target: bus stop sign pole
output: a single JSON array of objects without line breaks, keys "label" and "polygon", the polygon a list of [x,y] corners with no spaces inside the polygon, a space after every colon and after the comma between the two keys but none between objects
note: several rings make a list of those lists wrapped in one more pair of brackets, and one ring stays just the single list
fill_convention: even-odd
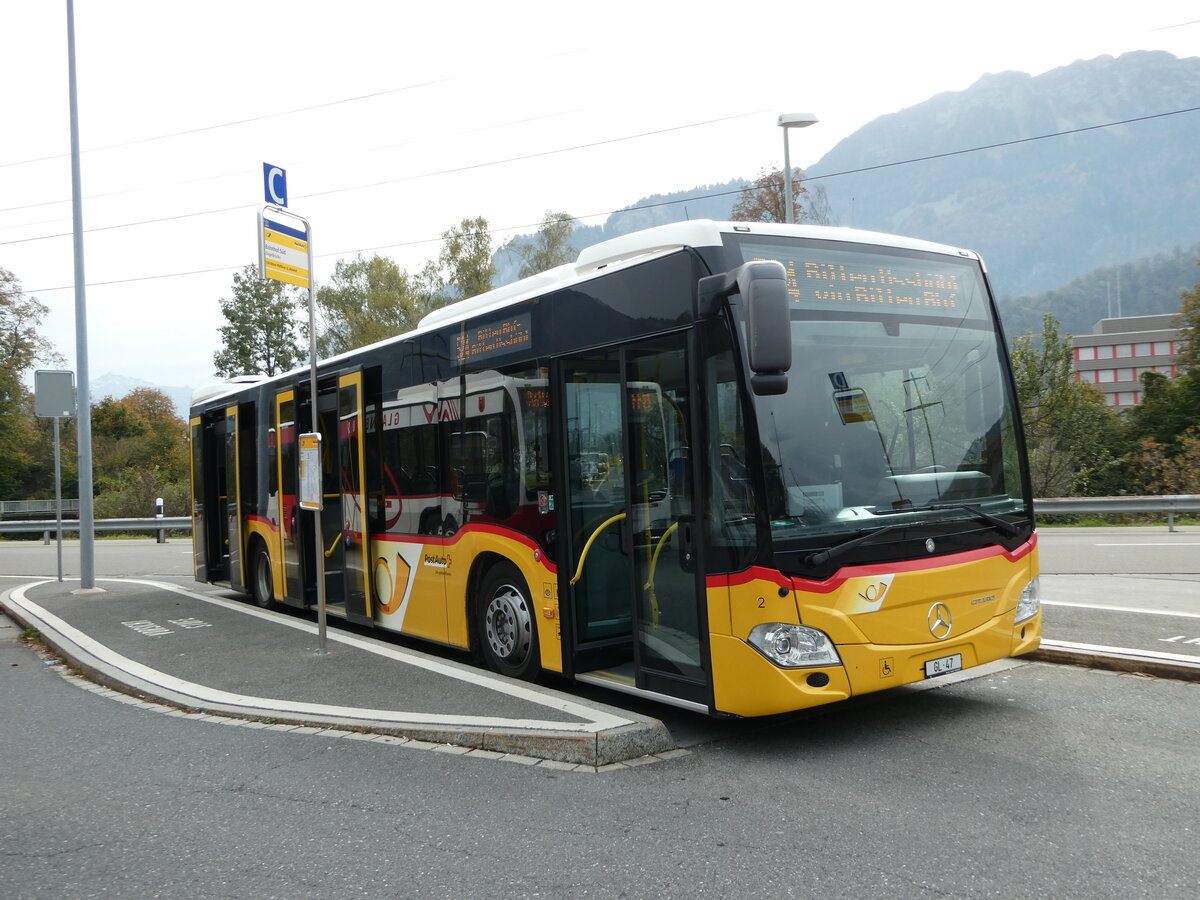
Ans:
[{"label": "bus stop sign pole", "polygon": [[[320,449],[315,308],[315,284],[312,278],[312,241],[311,226],[307,219],[285,208],[287,195],[285,171],[279,167],[264,163],[264,196],[267,203],[259,212],[258,244],[260,276],[308,288],[310,394],[311,398],[311,436],[315,436],[315,447],[310,446],[309,466],[315,451],[317,481],[320,486]],[[326,627],[325,555],[322,528],[322,496],[318,487],[317,496],[309,498],[309,504],[301,503],[302,508],[312,510],[314,518],[314,549],[318,606],[318,655],[327,654]],[[298,229],[284,219],[293,220],[303,226]],[[302,466],[305,458],[302,446],[301,454]],[[268,214],[274,215],[274,220],[267,219]]]}]

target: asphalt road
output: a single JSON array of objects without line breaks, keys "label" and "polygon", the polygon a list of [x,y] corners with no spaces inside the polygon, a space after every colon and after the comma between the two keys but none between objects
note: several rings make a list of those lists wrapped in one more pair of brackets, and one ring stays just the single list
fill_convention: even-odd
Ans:
[{"label": "asphalt road", "polygon": [[[247,727],[153,711],[86,690],[16,642],[16,629],[0,621],[0,880],[5,898],[80,897],[710,897],[749,896],[929,898],[1192,898],[1200,894],[1197,811],[1200,806],[1200,685],[1041,663],[1010,662],[778,720],[718,722],[663,708],[687,753],[670,760],[611,773],[564,772],[383,744]],[[97,544],[97,575],[188,579],[190,545],[102,541]],[[54,547],[0,544],[0,586],[54,571]],[[1043,542],[1043,562],[1055,555],[1053,537]]]},{"label": "asphalt road", "polygon": [[[1043,528],[1039,534],[1045,614],[1045,637],[1056,640],[1200,658],[1200,527],[1187,527],[1173,533],[1164,526],[1132,528]],[[191,540],[185,537],[158,544],[153,539],[99,540],[93,545],[96,577],[153,577],[188,585],[196,590],[228,593],[221,589],[193,582]],[[57,551],[54,543],[0,541],[0,585],[37,577],[55,577],[57,570]],[[79,577],[78,541],[65,541],[63,553],[64,578]],[[597,697],[611,703],[612,694],[601,691]]]},{"label": "asphalt road", "polygon": [[1074,575],[1139,574],[1181,576],[1193,576],[1190,580],[1200,582],[1200,527],[1190,526],[1171,532],[1164,526],[1149,527],[1107,528],[1039,528],[1040,559],[1043,575]]},{"label": "asphalt road", "polygon": [[1168,654],[1188,659],[1200,659],[1200,528],[1192,526],[1172,532],[1161,526],[1150,528],[1046,528],[1039,531],[1044,611],[1044,637],[1053,640],[1153,654]]},{"label": "asphalt road", "polygon": [[669,761],[605,774],[563,772],[374,743],[240,727],[149,711],[75,687],[0,628],[0,880],[5,898],[174,897],[690,897],[1089,898],[1193,898],[1200,889],[1195,810],[1200,799],[1200,686],[1035,663],[921,692],[890,692],[869,705],[847,705],[782,722],[741,724]]}]

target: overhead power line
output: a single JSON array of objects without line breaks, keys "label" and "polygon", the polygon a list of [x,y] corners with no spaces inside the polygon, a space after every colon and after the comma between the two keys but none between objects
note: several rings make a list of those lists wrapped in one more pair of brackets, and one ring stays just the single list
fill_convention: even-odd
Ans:
[{"label": "overhead power line", "polygon": [[[100,146],[86,148],[81,152],[89,153],[121,148],[268,120],[334,106],[362,101],[461,80],[467,76],[460,74],[365,94],[338,99],[282,111],[167,133]],[[69,152],[21,160],[0,163],[0,169],[69,157]],[[559,50],[537,57],[541,61],[572,55],[576,50],[563,51]]]},{"label": "overhead power line", "polygon": [[[807,177],[805,181],[817,181],[1029,143],[1178,115],[1200,112],[1198,106],[1017,139]],[[687,126],[679,126],[622,138],[615,138],[584,145],[451,169],[419,176],[409,176],[395,181],[408,180],[523,160],[687,128],[710,123],[706,122]],[[721,191],[577,216],[576,221],[644,209],[650,209],[713,198],[741,194],[743,188],[731,191]],[[241,266],[225,266],[208,269],[114,280],[105,282],[89,282],[89,286],[104,286],[231,270]],[[87,230],[99,231],[257,207],[253,204],[120,225],[108,226]],[[396,247],[414,246],[439,241],[437,237],[318,255],[318,258],[347,255]],[[305,196],[317,196],[393,183],[389,182],[349,187]],[[537,222],[524,226],[520,225],[489,229],[489,234],[509,232],[525,227],[536,227]],[[32,294],[69,289],[73,284],[27,291]],[[47,239],[65,235],[52,235],[15,241],[0,242],[0,246],[28,241]],[[753,114],[747,113],[711,121],[718,122]]]},{"label": "overhead power line", "polygon": [[[301,200],[406,182],[545,157],[553,155],[649,137],[677,131],[720,123],[759,114],[762,109],[714,119],[657,129],[645,132],[491,161],[461,166],[413,175],[294,196],[290,200]],[[259,204],[252,203],[176,215],[96,227],[85,229],[84,233],[108,231],[201,216],[218,214],[237,210],[257,208]],[[0,246],[33,242],[71,236],[72,232],[61,232],[52,234],[0,241]]]},{"label": "overhead power line", "polygon": [[[89,153],[121,148],[207,132],[235,126],[253,123],[295,114],[417,89],[455,80],[457,76],[444,78],[357,96],[335,100],[293,109],[235,120],[110,144],[87,148],[82,152]],[[7,168],[69,157],[70,153],[59,153],[36,158],[0,163],[0,168]]]},{"label": "overhead power line", "polygon": [[[158,183],[151,187],[143,185],[111,191],[85,195],[84,201],[108,198],[153,190],[160,191],[168,187],[245,176],[246,172],[245,168],[240,168],[236,171],[213,174],[167,183]],[[470,129],[458,133],[467,135],[490,130],[527,124],[564,115],[564,111],[555,112],[534,116],[528,116],[506,122]],[[71,203],[73,198],[67,197],[56,200],[47,200],[0,208],[0,213],[10,212]],[[418,141],[407,140],[397,143],[386,144],[354,149],[360,153],[373,153],[410,145]],[[61,216],[51,219],[0,226],[6,229],[50,223],[61,221]],[[565,112],[579,112],[579,108]]]}]

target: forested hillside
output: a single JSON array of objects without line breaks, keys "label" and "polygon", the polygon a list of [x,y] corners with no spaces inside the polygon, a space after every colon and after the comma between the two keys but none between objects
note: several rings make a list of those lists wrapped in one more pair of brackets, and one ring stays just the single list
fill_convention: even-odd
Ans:
[{"label": "forested hillside", "polygon": [[[1020,330],[1040,330],[1040,311],[1053,311],[1070,330],[1087,330],[1107,313],[1108,287],[1089,280],[1096,270],[1121,267],[1122,313],[1169,312],[1178,308],[1179,291],[1198,279],[1165,275],[1177,263],[1185,271],[1197,253],[1178,251],[1200,242],[1200,168],[1194,163],[1200,124],[1200,58],[1179,59],[1164,52],[1137,52],[1073,63],[1038,76],[1014,72],[986,75],[965,91],[942,93],[920,104],[874,120],[837,145],[806,173],[825,187],[837,224],[909,235],[974,249],[984,256],[999,296],[1021,298],[1007,304]],[[571,239],[576,249],[637,229],[692,218],[728,219],[739,188],[753,179],[745,176],[670,194],[647,197],[610,216],[604,224],[580,226]],[[498,256],[499,284],[515,279],[515,267]]]},{"label": "forested hillside", "polygon": [[1200,243],[1186,249],[1162,254],[1117,266],[1098,269],[1056,290],[1015,298],[1000,297],[998,302],[1006,331],[1010,337],[1029,332],[1041,333],[1043,313],[1053,312],[1065,334],[1091,333],[1099,320],[1112,317],[1169,314],[1179,311],[1181,294],[1194,288],[1200,281]]}]

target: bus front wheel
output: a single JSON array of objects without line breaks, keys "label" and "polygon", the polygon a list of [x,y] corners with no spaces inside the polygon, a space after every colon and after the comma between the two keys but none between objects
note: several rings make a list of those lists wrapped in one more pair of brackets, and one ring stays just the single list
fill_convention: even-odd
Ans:
[{"label": "bus front wheel", "polygon": [[266,609],[273,607],[273,580],[270,556],[265,545],[259,541],[256,546],[253,558],[252,583],[254,602],[260,607]]},{"label": "bus front wheel", "polygon": [[527,586],[519,571],[510,563],[504,562],[492,567],[481,582],[477,598],[476,618],[481,650],[489,668],[501,674],[526,680],[534,680],[540,672],[540,659],[533,602]]}]

